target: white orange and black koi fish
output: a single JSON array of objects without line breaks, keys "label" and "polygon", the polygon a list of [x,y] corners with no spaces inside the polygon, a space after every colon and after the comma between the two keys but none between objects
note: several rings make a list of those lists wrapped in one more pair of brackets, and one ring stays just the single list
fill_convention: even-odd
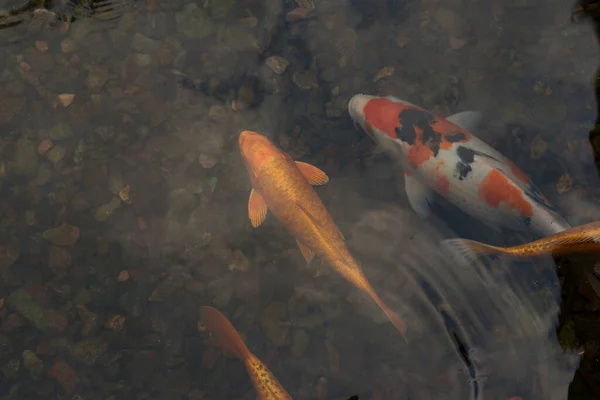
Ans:
[{"label": "white orange and black koi fish", "polygon": [[481,112],[466,111],[443,118],[406,101],[393,97],[380,97],[357,93],[349,102],[348,108],[351,118],[364,129],[386,153],[393,156],[399,161],[405,173],[405,190],[412,208],[424,219],[429,215],[434,191],[468,214],[478,218],[494,228],[502,227],[522,231],[529,229],[542,236],[559,232],[569,228],[569,224],[549,201],[520,169],[514,163],[470,132],[481,121]]}]

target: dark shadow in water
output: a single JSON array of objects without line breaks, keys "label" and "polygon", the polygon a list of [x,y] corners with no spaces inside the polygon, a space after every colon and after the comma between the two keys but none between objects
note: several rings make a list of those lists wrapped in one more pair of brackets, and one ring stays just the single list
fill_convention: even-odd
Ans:
[{"label": "dark shadow in water", "polygon": [[[591,19],[593,23],[595,34],[598,41],[600,44],[600,1],[596,0],[577,0],[572,15],[572,20],[576,22],[586,19]],[[590,142],[594,155],[595,164],[599,175],[600,175],[600,66],[596,71],[594,83],[594,87],[597,105],[597,116],[595,124],[589,135]]]}]

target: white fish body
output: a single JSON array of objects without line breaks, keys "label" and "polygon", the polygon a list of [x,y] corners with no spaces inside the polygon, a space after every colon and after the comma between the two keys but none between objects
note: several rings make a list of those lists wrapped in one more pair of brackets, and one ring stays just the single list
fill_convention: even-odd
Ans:
[{"label": "white fish body", "polygon": [[495,228],[502,227],[520,231],[531,229],[540,235],[546,235],[563,231],[571,226],[520,169],[507,158],[470,132],[481,121],[481,113],[473,111],[461,112],[444,119],[408,102],[392,97],[380,97],[358,94],[349,101],[349,112],[354,121],[367,131],[370,135],[385,152],[399,160],[405,173],[405,189],[411,207],[424,219],[429,215],[435,191],[465,212]]}]

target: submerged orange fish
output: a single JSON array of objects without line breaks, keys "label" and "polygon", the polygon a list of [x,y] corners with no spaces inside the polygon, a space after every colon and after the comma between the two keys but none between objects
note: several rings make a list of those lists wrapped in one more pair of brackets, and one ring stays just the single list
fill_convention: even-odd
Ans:
[{"label": "submerged orange fish", "polygon": [[213,307],[207,306],[201,306],[201,318],[208,331],[215,335],[215,339],[210,339],[209,342],[219,346],[226,351],[234,355],[244,362],[249,375],[258,394],[260,400],[292,400],[292,398],[261,360],[252,353],[250,351],[232,324],[223,314]]},{"label": "submerged orange fish", "polygon": [[253,227],[257,227],[266,219],[267,209],[271,211],[280,222],[296,239],[301,252],[307,262],[311,261],[315,255],[321,257],[336,271],[352,284],[369,295],[382,310],[405,339],[406,328],[399,316],[388,308],[375,292],[361,269],[345,245],[344,238],[325,207],[311,185],[321,185],[328,182],[328,177],[323,171],[309,164],[295,161],[287,154],[278,148],[266,137],[251,131],[243,131],[239,138],[240,150],[253,187],[248,204],[249,217]]},{"label": "submerged orange fish", "polygon": [[588,253],[593,253],[600,252],[600,221],[590,223],[578,226],[550,235],[538,240],[524,244],[510,247],[493,246],[475,241],[464,239],[447,239],[442,241],[443,245],[456,255],[471,260],[480,255],[497,255],[515,258],[526,258],[547,255],[559,256],[567,254]]}]

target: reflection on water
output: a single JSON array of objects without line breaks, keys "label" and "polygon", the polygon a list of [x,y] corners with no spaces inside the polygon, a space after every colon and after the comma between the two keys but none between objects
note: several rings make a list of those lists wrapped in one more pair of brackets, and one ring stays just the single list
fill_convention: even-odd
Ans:
[{"label": "reflection on water", "polygon": [[[466,110],[482,110],[483,124],[474,133],[518,164],[573,225],[597,220],[600,194],[593,155],[596,150],[594,92],[588,81],[597,68],[597,44],[591,24],[571,22],[572,5],[556,0],[469,1],[465,0],[314,0],[32,1],[0,0],[0,241],[0,398],[5,399],[218,399],[257,398],[242,362],[203,342],[207,334],[198,330],[199,305],[212,305],[232,321],[251,351],[269,368],[294,399],[437,399],[591,399],[600,397],[599,336],[598,258],[593,256],[513,262],[489,259],[466,267],[457,265],[439,245],[441,238],[462,237],[508,246],[532,239],[531,234],[495,231],[443,201],[436,202],[434,215],[423,221],[412,211],[404,194],[403,177],[388,156],[375,152],[372,140],[355,127],[346,110],[349,99],[356,93],[399,96],[443,116]],[[379,296],[407,322],[408,346],[377,307],[318,259],[306,265],[293,238],[271,214],[259,228],[251,228],[246,212],[250,186],[238,149],[238,135],[244,128],[263,133],[294,158],[317,166],[329,175],[330,183],[316,189]],[[593,16],[595,3],[587,1],[581,7]]]}]

